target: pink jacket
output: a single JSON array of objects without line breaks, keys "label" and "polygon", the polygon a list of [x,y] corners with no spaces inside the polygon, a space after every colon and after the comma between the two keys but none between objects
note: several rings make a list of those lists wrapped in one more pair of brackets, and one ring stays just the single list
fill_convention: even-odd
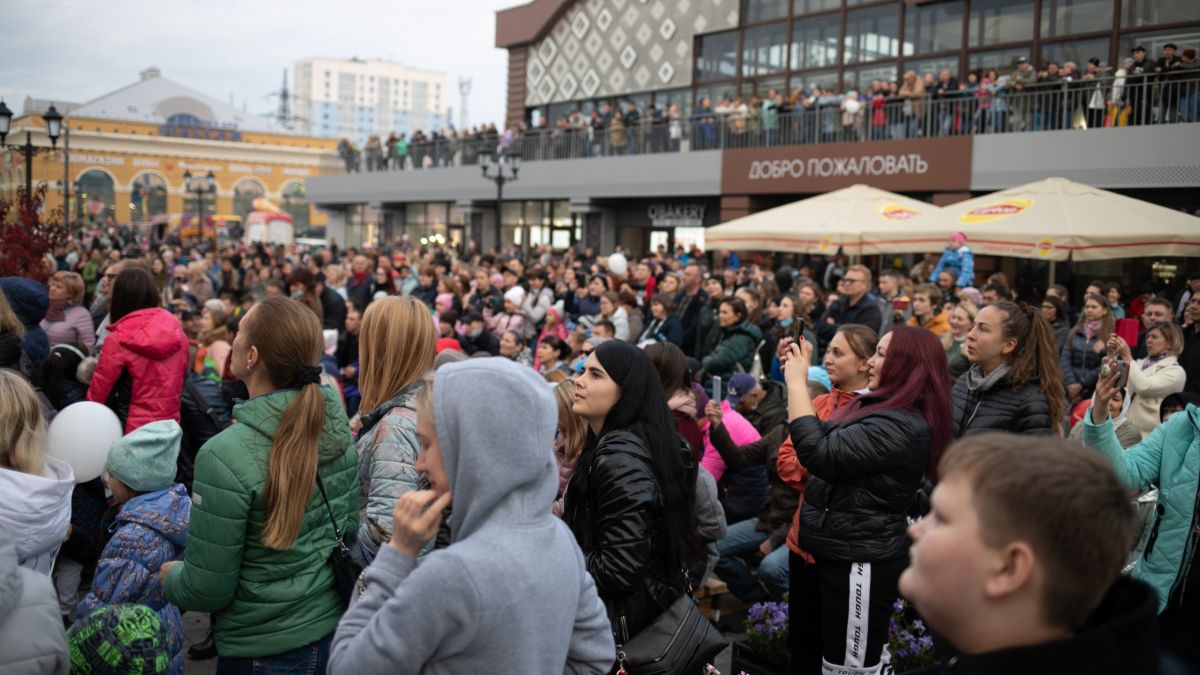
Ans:
[{"label": "pink jacket", "polygon": [[43,319],[40,325],[46,332],[51,349],[59,344],[76,344],[86,346],[89,353],[94,351],[96,338],[95,330],[90,313],[87,309],[76,305],[65,309],[63,321],[51,321]]},{"label": "pink jacket", "polygon": [[124,430],[128,433],[150,422],[168,419],[180,421],[180,399],[188,363],[188,343],[179,320],[162,308],[150,308],[132,312],[110,326],[87,395],[89,401],[105,403],[123,371],[128,372],[132,381],[131,400]]},{"label": "pink jacket", "polygon": [[[723,415],[722,421],[735,445],[740,446],[758,441],[762,436],[749,421],[732,408],[728,401],[722,401],[721,406]],[[715,481],[720,481],[726,468],[725,463],[719,453],[711,443],[709,431],[710,424],[706,418],[701,423],[701,428],[704,434],[705,451],[700,463],[713,477]]]}]

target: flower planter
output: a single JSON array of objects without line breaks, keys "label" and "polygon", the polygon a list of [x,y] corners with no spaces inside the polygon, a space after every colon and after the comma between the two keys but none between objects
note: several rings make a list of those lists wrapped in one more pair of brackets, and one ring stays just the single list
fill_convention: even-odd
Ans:
[{"label": "flower planter", "polygon": [[788,665],[786,659],[778,659],[753,653],[743,641],[733,642],[730,675],[738,675],[743,672],[747,675],[787,675]]}]

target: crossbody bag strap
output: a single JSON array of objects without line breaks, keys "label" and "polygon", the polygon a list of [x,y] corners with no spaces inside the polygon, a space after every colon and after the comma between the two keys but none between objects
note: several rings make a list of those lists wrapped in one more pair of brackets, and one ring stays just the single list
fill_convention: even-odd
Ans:
[{"label": "crossbody bag strap", "polygon": [[342,531],[338,526],[330,505],[322,479],[318,473],[316,476],[316,482],[324,503],[334,531],[336,542],[343,552],[350,553],[344,542]]}]

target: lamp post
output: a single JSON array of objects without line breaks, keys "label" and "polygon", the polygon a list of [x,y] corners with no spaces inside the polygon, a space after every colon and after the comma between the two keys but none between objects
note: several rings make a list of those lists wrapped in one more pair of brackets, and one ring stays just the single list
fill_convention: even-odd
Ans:
[{"label": "lamp post", "polygon": [[202,181],[194,181],[191,172],[186,169],[183,175],[185,190],[196,195],[196,202],[197,220],[200,236],[203,237],[203,200],[204,196],[210,193],[214,193],[217,191],[214,173],[210,170]]},{"label": "lamp post", "polygon": [[[25,163],[25,197],[27,204],[32,202],[32,180],[33,158],[36,153],[47,150],[47,148],[33,146],[31,139],[31,132],[27,129],[25,142],[24,146],[6,146],[12,151],[23,151]],[[45,126],[46,132],[52,143],[50,150],[56,150],[56,143],[62,129],[62,116],[52,104],[48,111],[42,115]],[[0,98],[0,147],[5,146],[7,136],[11,128],[13,113]]]},{"label": "lamp post", "polygon": [[[480,163],[483,178],[494,182],[497,188],[496,207],[496,221],[495,230],[497,247],[501,248],[502,230],[502,206],[503,188],[506,183],[517,181],[521,157],[519,153],[506,153],[504,149],[498,147],[494,154],[486,152],[482,154]],[[526,250],[526,237],[522,237],[522,252]]]}]

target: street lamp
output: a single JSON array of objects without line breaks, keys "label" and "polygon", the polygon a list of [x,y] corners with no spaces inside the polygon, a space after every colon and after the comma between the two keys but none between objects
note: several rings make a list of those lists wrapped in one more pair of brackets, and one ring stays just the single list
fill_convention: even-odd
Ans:
[{"label": "street lamp", "polygon": [[[517,181],[521,158],[519,153],[507,153],[504,148],[497,147],[494,154],[485,151],[482,155],[480,163],[483,178],[494,182],[497,186],[496,209],[496,237],[497,247],[501,247],[502,231],[502,205],[503,187],[506,183]],[[526,250],[526,237],[522,237],[522,252]]]},{"label": "street lamp", "polygon": [[[27,201],[32,201],[32,180],[33,156],[37,153],[48,149],[33,146],[31,139],[31,132],[27,129],[25,142],[24,146],[6,146],[12,151],[23,151],[25,162],[25,197]],[[56,150],[57,141],[62,129],[62,116],[52,104],[49,109],[43,116],[46,132],[52,143],[51,151]],[[13,113],[0,98],[0,147],[5,146],[7,136],[11,128]]]},{"label": "street lamp", "polygon": [[203,214],[203,197],[208,194],[216,192],[217,188],[214,173],[210,170],[202,181],[193,181],[193,176],[189,170],[185,170],[183,175],[185,190],[196,195],[196,203],[197,219],[200,236],[203,237],[203,229],[204,225]]}]

